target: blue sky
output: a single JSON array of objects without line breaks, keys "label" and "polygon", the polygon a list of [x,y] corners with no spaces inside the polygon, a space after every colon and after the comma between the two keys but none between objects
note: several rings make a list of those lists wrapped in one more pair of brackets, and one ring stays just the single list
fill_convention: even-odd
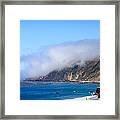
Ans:
[{"label": "blue sky", "polygon": [[100,38],[100,21],[98,20],[21,20],[20,23],[20,48],[21,56],[33,53],[40,49],[41,47],[48,46],[56,44],[60,44],[65,42],[82,40],[85,39],[94,39],[99,40]]}]

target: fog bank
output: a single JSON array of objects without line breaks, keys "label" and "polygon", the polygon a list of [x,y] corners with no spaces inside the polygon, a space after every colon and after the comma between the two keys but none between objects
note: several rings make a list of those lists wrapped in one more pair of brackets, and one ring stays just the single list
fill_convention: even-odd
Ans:
[{"label": "fog bank", "polygon": [[78,61],[82,61],[79,63],[83,64],[86,60],[91,60],[95,58],[100,56],[100,45],[99,40],[78,40],[80,41],[64,43],[56,45],[44,47],[42,48],[38,51],[36,53],[24,56],[21,56],[20,65],[21,63],[21,79],[27,78],[30,77],[36,77],[45,75],[54,70],[59,70],[71,65],[72,64]]}]

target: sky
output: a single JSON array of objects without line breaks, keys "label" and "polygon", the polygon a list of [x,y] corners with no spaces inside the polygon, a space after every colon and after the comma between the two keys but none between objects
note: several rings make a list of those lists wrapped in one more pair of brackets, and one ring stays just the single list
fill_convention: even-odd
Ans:
[{"label": "sky", "polygon": [[86,39],[94,39],[98,40],[100,37],[100,21],[98,20],[21,20],[20,23],[20,51],[21,56],[33,53],[40,49],[41,47],[53,45],[62,43],[72,41],[76,41]]},{"label": "sky", "polygon": [[100,44],[100,21],[98,20],[21,20],[20,23],[20,66],[21,64],[20,73],[21,79],[24,79],[30,77],[34,77],[43,76],[54,70],[58,70],[62,69],[79,61],[81,61],[80,65],[81,64],[85,64],[83,63],[87,60],[91,60],[95,58],[100,56]]}]

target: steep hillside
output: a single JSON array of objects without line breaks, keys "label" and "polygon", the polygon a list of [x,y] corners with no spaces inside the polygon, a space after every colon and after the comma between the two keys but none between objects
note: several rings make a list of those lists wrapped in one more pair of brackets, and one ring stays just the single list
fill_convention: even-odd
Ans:
[{"label": "steep hillside", "polygon": [[36,78],[28,78],[24,80],[27,81],[37,81],[52,82],[52,81],[57,82],[75,82],[90,81],[94,82],[96,81],[100,81],[100,59],[95,59],[91,61],[86,61],[85,63],[81,65],[80,62],[75,63],[70,66],[65,68],[61,70],[55,70],[44,76],[39,76]]}]

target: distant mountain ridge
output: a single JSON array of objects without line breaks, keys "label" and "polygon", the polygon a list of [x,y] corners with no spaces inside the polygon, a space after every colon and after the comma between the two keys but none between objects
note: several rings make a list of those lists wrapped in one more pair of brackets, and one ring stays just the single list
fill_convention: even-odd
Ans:
[{"label": "distant mountain ridge", "polygon": [[51,72],[44,76],[40,76],[33,78],[27,78],[23,81],[34,81],[49,82],[75,82],[90,81],[94,82],[96,81],[100,81],[100,60],[99,58],[95,58],[97,59],[87,61],[83,64],[81,65],[80,61],[77,62],[73,64],[72,65],[60,70],[55,70]]}]

